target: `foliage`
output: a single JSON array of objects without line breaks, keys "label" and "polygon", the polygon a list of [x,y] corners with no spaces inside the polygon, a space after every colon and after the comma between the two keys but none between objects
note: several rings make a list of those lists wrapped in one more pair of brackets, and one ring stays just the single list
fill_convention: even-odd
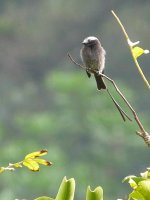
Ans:
[{"label": "foliage", "polygon": [[[0,105],[0,129],[1,161],[8,163],[11,159],[14,164],[16,160],[20,160],[29,150],[34,152],[37,149],[47,149],[50,153],[50,158],[56,165],[49,170],[46,168],[39,173],[34,173],[24,170],[17,170],[13,173],[2,173],[0,187],[0,199],[26,199],[33,199],[37,196],[55,194],[57,186],[64,175],[74,177],[78,185],[76,192],[76,199],[83,199],[85,195],[82,194],[88,184],[92,184],[93,187],[101,183],[106,191],[105,199],[115,199],[119,196],[127,194],[128,188],[120,184],[120,179],[130,172],[135,173],[149,165],[149,150],[144,146],[143,142],[132,133],[136,127],[131,127],[129,122],[123,124],[111,101],[105,93],[95,94],[95,84],[92,78],[89,80],[81,71],[74,69],[66,57],[69,50],[75,57],[79,57],[80,43],[85,36],[85,34],[100,37],[107,53],[106,62],[106,73],[115,79],[129,100],[137,107],[142,120],[146,127],[149,127],[149,94],[145,94],[145,91],[133,68],[127,69],[130,65],[129,55],[122,46],[120,33],[114,25],[110,10],[114,8],[119,11],[119,16],[126,20],[129,33],[135,39],[139,34],[144,46],[150,46],[149,33],[149,11],[150,1],[144,1],[133,2],[129,0],[123,1],[115,0],[111,1],[87,0],[85,5],[85,0],[69,1],[63,0],[49,1],[29,0],[23,1],[19,0],[9,1],[0,0],[0,92],[1,96]],[[148,66],[149,63],[148,56],[142,60],[142,55],[140,58],[143,66]],[[149,68],[144,68],[145,74],[149,74]]]},{"label": "foliage", "polygon": [[150,88],[150,87],[149,83],[146,78],[137,60],[137,58],[143,54],[145,54],[149,53],[149,50],[143,50],[141,47],[135,46],[140,43],[140,41],[134,42],[134,43],[130,40],[128,35],[125,29],[120,20],[114,12],[113,10],[112,13],[115,17],[117,21],[121,27],[123,32],[125,36],[130,49],[131,53],[132,56],[136,66],[139,71],[139,72],[145,83],[149,90]]},{"label": "foliage", "polygon": [[[131,122],[123,123],[111,100],[103,91],[101,94],[95,92],[95,82],[91,79],[89,80],[83,72],[77,71],[63,71],[55,70],[48,72],[41,86],[33,82],[29,82],[23,87],[12,85],[15,90],[11,91],[8,86],[8,93],[9,95],[3,105],[3,109],[7,115],[3,120],[3,124],[1,124],[1,150],[2,148],[1,160],[8,162],[12,160],[20,159],[29,149],[34,151],[42,147],[47,149],[50,154],[50,158],[56,165],[49,170],[46,168],[39,173],[31,173],[24,170],[18,170],[16,174],[5,173],[1,174],[1,190],[3,191],[0,195],[0,199],[20,199],[24,197],[27,199],[33,199],[37,196],[52,194],[56,194],[56,188],[64,174],[67,176],[73,176],[78,184],[76,195],[76,199],[83,199],[84,195],[82,193],[88,185],[92,183],[92,186],[102,184],[106,191],[105,198],[109,200],[110,196],[114,199],[127,193],[128,189],[120,184],[120,180],[132,170],[132,166],[138,170],[149,165],[149,150],[143,145],[143,141],[137,139],[136,135],[132,134],[136,128],[134,123],[131,127]],[[133,92],[126,86],[122,83],[118,81],[126,96],[132,103],[134,98]],[[120,99],[113,91],[113,88],[110,88],[117,101],[118,100],[124,108],[124,104]],[[142,117],[143,121],[148,128],[149,125],[146,115]],[[21,187],[13,184],[14,178]],[[137,147],[139,151],[137,157]]]},{"label": "foliage", "polygon": [[127,181],[130,185],[133,190],[129,195],[129,200],[131,199],[136,200],[149,200],[150,196],[150,173],[149,169],[150,171],[149,167],[148,170],[145,172],[143,174],[142,172],[140,177],[132,176],[128,176],[122,181]]},{"label": "foliage", "polygon": [[14,171],[16,167],[17,168],[22,168],[20,167],[25,166],[32,171],[37,172],[35,171],[39,171],[40,167],[39,164],[45,165],[47,166],[51,166],[52,164],[52,163],[43,159],[37,158],[47,154],[47,150],[42,150],[40,151],[33,152],[31,153],[26,155],[24,159],[24,160],[21,161],[16,163],[8,163],[10,164],[6,167],[0,167],[0,173],[7,171]]},{"label": "foliage", "polygon": [[[74,178],[67,180],[65,176],[64,179],[63,179],[57,194],[56,198],[44,197],[45,196],[34,199],[36,200],[55,200],[53,199],[58,200],[72,200],[74,199],[75,185],[75,180],[73,179]],[[100,186],[96,188],[92,191],[90,187],[90,185],[87,189],[86,198],[86,200],[103,200],[103,190]]]}]

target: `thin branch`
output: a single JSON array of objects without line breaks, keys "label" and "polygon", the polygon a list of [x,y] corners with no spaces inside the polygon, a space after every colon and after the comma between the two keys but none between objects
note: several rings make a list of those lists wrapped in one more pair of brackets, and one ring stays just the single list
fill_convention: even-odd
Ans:
[{"label": "thin branch", "polygon": [[[143,80],[148,88],[149,89],[150,89],[150,85],[143,72],[138,62],[136,57],[134,56],[133,51],[133,46],[129,44],[130,39],[124,27],[119,18],[115,13],[113,10],[111,11],[113,15],[117,21],[121,28],[124,34],[127,41],[127,43],[130,49],[132,57],[137,68]],[[140,41],[136,42],[139,43],[139,42]]]},{"label": "thin branch", "polygon": [[128,120],[132,121],[130,117],[123,111],[125,110],[122,110],[122,109],[119,105],[111,94],[109,90],[107,88],[107,91],[112,100],[116,106],[122,117],[125,122],[125,115],[128,119]]},{"label": "thin branch", "polygon": [[137,115],[130,103],[129,103],[125,97],[121,92],[114,81],[114,80],[111,79],[107,76],[103,74],[101,74],[102,76],[111,82],[114,86],[119,95],[121,96],[124,101],[130,109],[132,112],[134,117],[137,122],[139,127],[142,132],[145,132],[144,128]]},{"label": "thin branch", "polygon": [[73,63],[81,68],[85,69],[86,71],[86,67],[85,67],[82,65],[76,62],[69,53],[67,54],[70,59]]},{"label": "thin branch", "polygon": [[119,95],[120,95],[126,104],[132,112],[133,115],[136,122],[140,129],[140,133],[139,131],[136,131],[137,135],[138,135],[143,138],[147,145],[150,146],[150,135],[145,131],[144,127],[139,119],[138,115],[137,114],[131,105],[127,100],[120,90],[119,89],[114,81],[115,80],[110,79],[110,78],[103,74],[101,74],[102,76],[111,82],[114,86]]},{"label": "thin branch", "polygon": [[[112,96],[110,92],[109,92],[107,88],[107,91],[112,100],[119,112],[124,122],[125,121],[126,121],[125,117],[127,117],[127,120],[128,118],[131,122],[132,121],[129,116],[125,113],[116,101]],[[85,71],[86,69],[86,72],[96,73],[100,73],[96,70],[95,70],[88,68],[88,69],[84,66],[76,62],[68,52],[68,56],[73,63],[78,66],[84,69]]]},{"label": "thin branch", "polygon": [[113,15],[116,19],[122,30],[127,40],[129,39],[129,37],[124,27],[119,18],[115,13],[113,10],[111,11]]},{"label": "thin branch", "polygon": [[[141,122],[137,114],[131,105],[119,89],[114,80],[113,80],[107,76],[101,73],[99,73],[100,75],[112,83],[117,92],[121,97],[124,101],[131,111],[138,126],[140,130],[141,131],[136,131],[137,135],[138,135],[143,138],[143,139],[148,146],[150,146],[150,137],[149,133],[145,131],[144,127]],[[73,63],[78,66],[84,69],[84,70],[87,68],[79,64],[73,59],[69,53],[68,52],[68,56]],[[94,72],[97,73],[97,71]],[[90,72],[90,69],[89,70]]]}]

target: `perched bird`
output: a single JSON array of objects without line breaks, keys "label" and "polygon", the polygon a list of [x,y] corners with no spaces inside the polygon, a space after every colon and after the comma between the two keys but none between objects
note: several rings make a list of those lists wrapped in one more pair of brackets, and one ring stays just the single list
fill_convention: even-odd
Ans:
[{"label": "perched bird", "polygon": [[80,55],[83,62],[86,68],[86,71],[89,78],[91,77],[91,73],[93,73],[95,77],[97,85],[97,90],[106,89],[106,86],[103,80],[101,75],[98,73],[104,73],[105,63],[105,55],[106,53],[104,49],[101,45],[100,41],[96,37],[92,36],[90,36],[86,38],[82,41],[83,46],[80,51]]},{"label": "perched bird", "polygon": [[101,74],[105,73],[104,72],[105,64],[105,57],[106,53],[100,42],[97,37],[91,36],[90,36],[86,38],[82,41],[83,46],[80,51],[80,55],[86,69],[87,74],[89,78],[91,77],[91,73],[93,73],[96,80],[97,86],[97,90],[106,89],[108,90],[106,90],[116,107],[120,113],[124,121],[125,121],[127,117],[130,121],[132,121],[130,118],[119,105],[112,95],[111,94],[106,86],[104,82]]}]

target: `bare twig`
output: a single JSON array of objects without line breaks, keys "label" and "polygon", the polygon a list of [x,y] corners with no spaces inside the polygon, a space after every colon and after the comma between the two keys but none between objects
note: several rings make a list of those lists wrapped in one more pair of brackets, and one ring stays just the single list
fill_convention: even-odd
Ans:
[{"label": "bare twig", "polygon": [[149,136],[148,132],[146,132],[140,120],[139,119],[138,115],[137,114],[131,105],[127,100],[123,94],[121,92],[114,81],[115,80],[110,79],[110,78],[103,74],[101,74],[102,76],[108,80],[113,84],[115,88],[118,93],[122,98],[132,112],[132,113],[137,124],[139,126],[140,132],[138,131],[136,131],[137,135],[138,135],[144,139],[145,143],[149,146],[150,146],[150,134]]},{"label": "bare twig", "polygon": [[73,63],[81,68],[85,69],[86,71],[86,67],[85,67],[82,65],[76,62],[69,53],[67,54],[70,59]]},{"label": "bare twig", "polygon": [[[129,116],[125,113],[119,105],[111,94],[107,88],[107,91],[110,97],[118,110],[124,122],[125,120],[126,122],[126,118],[125,117],[131,121],[132,121]],[[68,56],[73,63],[78,66],[89,72],[94,73],[98,73],[98,74],[100,73],[96,70],[95,70],[88,68],[88,69],[84,66],[76,62],[68,52]]]},{"label": "bare twig", "polygon": [[[138,126],[140,130],[141,131],[136,131],[136,134],[143,138],[143,139],[148,146],[150,146],[150,136],[148,132],[146,132],[137,114],[131,105],[119,89],[116,84],[114,80],[113,80],[107,76],[101,73],[99,73],[100,75],[112,83],[117,92],[121,97],[124,101],[131,111]],[[85,66],[79,64],[73,59],[69,53],[68,52],[68,56],[73,63],[78,66],[84,69],[85,71],[86,67],[83,67]],[[124,113],[126,117],[130,120],[131,119],[126,116],[126,113]],[[98,72],[96,71],[95,71],[96,73]],[[121,113],[120,113],[121,115],[123,114]],[[89,70],[90,72],[90,69]]]},{"label": "bare twig", "polygon": [[122,117],[125,122],[125,119],[126,121],[125,116],[131,121],[132,121],[130,117],[123,111],[125,110],[122,110],[122,109],[119,105],[111,94],[107,88],[107,91],[112,100],[116,106]]}]

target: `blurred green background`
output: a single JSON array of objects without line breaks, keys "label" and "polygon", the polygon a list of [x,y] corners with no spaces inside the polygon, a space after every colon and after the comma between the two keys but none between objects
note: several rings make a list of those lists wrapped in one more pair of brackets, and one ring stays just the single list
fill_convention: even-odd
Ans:
[{"label": "blurred green background", "polygon": [[[104,199],[114,199],[123,197],[130,191],[129,187],[121,183],[122,178],[130,174],[138,174],[149,166],[150,151],[141,139],[134,132],[138,129],[135,123],[123,122],[106,92],[97,93],[94,79],[88,79],[86,73],[71,63],[67,56],[68,50],[77,61],[81,62],[79,55],[82,40],[87,36],[92,35],[97,36],[101,41],[107,53],[105,74],[114,79],[138,113],[146,129],[150,131],[149,114],[149,103],[150,99],[149,92],[143,82],[133,62],[121,29],[110,12],[113,8],[119,16],[127,30],[132,41],[140,40],[143,49],[150,49],[150,11],[150,0],[125,1],[113,0],[109,1],[101,0],[15,0],[0,0],[0,125],[0,149],[1,153],[0,166],[6,166],[10,162],[20,161],[28,153],[42,149],[48,149],[49,153],[46,158],[55,164],[51,167],[42,167],[40,173],[34,173],[24,169],[19,169],[12,173],[8,172],[1,174],[0,189],[0,199],[4,200],[23,199],[31,199],[44,195],[55,197],[60,183],[65,174],[68,178],[74,177],[76,181],[76,187],[75,200],[85,199],[85,192],[88,185],[93,188],[100,185],[104,188]],[[150,78],[150,55],[139,57],[139,62],[147,78]],[[112,92],[120,103],[126,109],[125,105],[112,88]],[[111,87],[110,83],[106,84]]]}]

